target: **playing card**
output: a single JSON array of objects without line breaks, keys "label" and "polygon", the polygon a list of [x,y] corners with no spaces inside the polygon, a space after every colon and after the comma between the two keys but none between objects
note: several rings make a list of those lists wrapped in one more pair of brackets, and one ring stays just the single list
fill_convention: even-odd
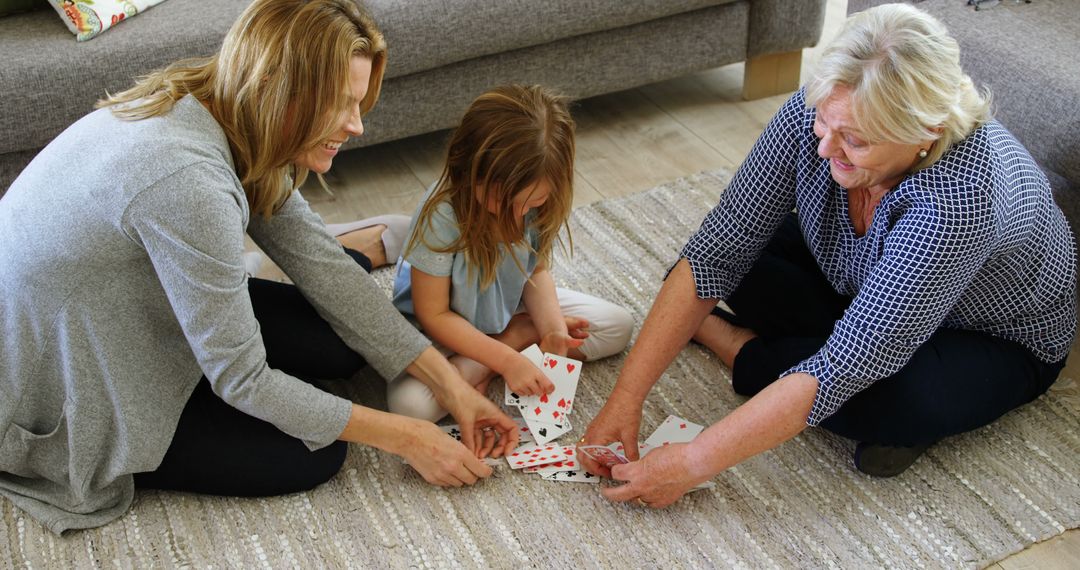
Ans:
[{"label": "playing card", "polygon": [[567,418],[563,417],[561,421],[553,423],[544,421],[537,419],[532,419],[526,416],[525,420],[533,437],[536,444],[546,444],[551,441],[572,430],[572,426]]},{"label": "playing card", "polygon": [[513,419],[518,426],[519,445],[536,442],[524,418]]},{"label": "playing card", "polygon": [[[535,365],[539,368],[542,363],[544,355],[536,344],[534,344],[521,351],[521,354],[525,356]],[[504,403],[507,405],[517,405],[522,397],[512,391],[508,384],[504,384]]]},{"label": "playing card", "polygon": [[545,353],[541,369],[552,382],[555,388],[552,393],[522,397],[517,404],[522,416],[531,422],[537,420],[550,423],[557,423],[563,421],[568,414],[572,412],[573,403],[581,370],[581,363],[573,359]]},{"label": "playing card", "polygon": [[704,426],[693,423],[673,415],[669,415],[665,420],[653,433],[645,442],[650,448],[658,447],[674,443],[685,443],[690,441],[704,430]]},{"label": "playing card", "polygon": [[575,446],[545,445],[526,445],[518,448],[506,456],[506,460],[512,469],[519,469],[530,466],[543,465],[575,457]]},{"label": "playing card", "polygon": [[543,479],[553,481],[573,482],[592,483],[599,483],[601,479],[600,477],[583,470],[578,470],[574,471],[562,471],[556,472],[543,476]]},{"label": "playing card", "polygon": [[554,473],[565,471],[579,470],[583,467],[578,463],[575,452],[575,456],[563,459],[547,464],[538,467],[534,472],[542,477],[546,477]]},{"label": "playing card", "polygon": [[607,446],[595,445],[590,445],[586,446],[578,446],[577,449],[602,465],[609,468],[614,465],[628,463],[628,459]]},{"label": "playing card", "polygon": [[461,440],[461,434],[460,430],[459,425],[455,424],[449,425],[439,425],[438,427],[441,429],[451,437],[460,442]]},{"label": "playing card", "polygon": [[[518,435],[519,439],[518,446],[525,444],[534,443],[534,439],[528,426],[524,419],[514,419],[515,422],[518,426]],[[448,425],[438,425],[439,428],[459,442],[462,441],[460,427],[458,424],[450,424]]]},{"label": "playing card", "polygon": [[[625,448],[621,442],[614,442],[606,446],[621,456],[626,457]],[[639,441],[638,445],[639,451],[639,457],[643,457],[652,447],[645,443]]]}]

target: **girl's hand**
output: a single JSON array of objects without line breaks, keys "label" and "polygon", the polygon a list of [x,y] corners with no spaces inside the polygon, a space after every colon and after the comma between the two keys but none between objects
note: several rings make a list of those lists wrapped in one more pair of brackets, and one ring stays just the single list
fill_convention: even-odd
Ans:
[{"label": "girl's hand", "polygon": [[492,474],[492,469],[481,461],[461,443],[451,438],[433,423],[415,419],[401,417],[406,421],[404,443],[400,448],[400,455],[428,482],[435,485],[459,487],[463,485],[471,485]]},{"label": "girl's hand", "polygon": [[518,441],[518,425],[480,392],[470,387],[463,390],[454,392],[440,403],[458,422],[462,436],[462,443],[478,458],[503,456],[516,448]]},{"label": "girl's hand", "polygon": [[514,393],[521,395],[538,395],[551,393],[554,389],[553,383],[528,358],[518,353],[509,366],[500,371],[506,383]]},{"label": "girl's hand", "polygon": [[[642,402],[618,397],[614,391],[606,404],[588,426],[584,435],[578,443],[579,447],[583,445],[605,445],[617,441],[623,444],[627,458],[635,462],[638,458],[638,441],[642,411]],[[611,479],[612,473],[610,469],[600,464],[584,453],[578,453],[578,459],[588,472]]]},{"label": "girl's hand", "polygon": [[566,356],[570,350],[581,346],[589,335],[588,330],[589,324],[587,320],[577,317],[569,316],[565,318],[566,330],[553,331],[542,335],[539,346],[542,352]]},{"label": "girl's hand", "polygon": [[602,489],[601,493],[610,500],[618,502],[635,501],[644,506],[655,508],[663,508],[675,502],[693,487],[708,479],[708,475],[694,473],[690,466],[695,463],[688,456],[692,448],[686,444],[671,444],[651,450],[642,460],[616,465],[611,470],[611,478],[627,482],[623,485]]}]

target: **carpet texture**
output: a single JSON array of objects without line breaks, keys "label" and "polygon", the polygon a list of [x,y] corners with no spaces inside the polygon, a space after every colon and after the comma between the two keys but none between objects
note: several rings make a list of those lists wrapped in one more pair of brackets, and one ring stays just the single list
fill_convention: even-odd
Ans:
[{"label": "carpet texture", "polygon": [[[549,482],[505,468],[474,488],[447,490],[431,487],[394,456],[354,445],[340,475],[310,493],[263,499],[221,498],[162,492],[139,492],[129,514],[109,525],[56,538],[5,500],[1,504],[0,566],[27,568],[60,567],[411,568],[632,567],[659,568],[980,567],[1080,524],[1080,411],[1056,390],[988,427],[938,444],[901,477],[876,481],[851,468],[852,443],[817,428],[719,475],[714,489],[697,492],[662,512],[609,503],[599,496],[597,485]],[[575,253],[572,263],[560,256],[555,273],[557,283],[621,302],[642,322],[665,270],[727,183],[727,172],[711,172],[677,181],[647,192],[578,209],[572,219]],[[730,390],[728,371],[700,347],[688,347],[659,382],[647,401],[641,430],[647,435],[671,412],[702,425],[715,422],[743,401]],[[624,357],[614,357],[584,367],[573,419],[575,429],[560,441],[575,442],[612,387]],[[382,381],[371,379],[351,393],[358,399],[378,402]],[[389,287],[390,271],[379,271],[376,278]]]}]

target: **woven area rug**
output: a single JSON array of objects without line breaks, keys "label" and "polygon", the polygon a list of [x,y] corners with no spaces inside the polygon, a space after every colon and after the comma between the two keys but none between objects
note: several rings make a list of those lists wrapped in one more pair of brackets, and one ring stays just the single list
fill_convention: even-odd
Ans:
[{"label": "woven area rug", "polygon": [[[714,489],[697,492],[662,512],[610,503],[598,495],[598,485],[550,482],[505,468],[473,488],[446,490],[432,487],[394,456],[353,445],[343,471],[332,481],[309,493],[266,499],[225,498],[143,491],[127,516],[105,527],[56,537],[1,498],[0,567],[37,568],[64,567],[415,568],[660,568],[981,567],[1080,524],[1080,411],[1056,391],[988,427],[938,444],[901,477],[876,481],[851,468],[853,443],[816,429],[719,475]],[[573,216],[574,261],[558,260],[556,278],[560,284],[621,302],[642,322],[665,270],[727,183],[728,173],[714,172],[683,179],[647,192],[578,209]],[[742,402],[729,388],[728,371],[701,348],[687,347],[660,381],[647,401],[642,429],[647,435],[670,413],[703,424],[713,423]],[[624,358],[616,357],[584,367],[571,431],[561,441],[575,442],[612,387]],[[377,380],[354,394],[356,398],[379,400]],[[390,271],[379,271],[376,276],[388,287]]]}]

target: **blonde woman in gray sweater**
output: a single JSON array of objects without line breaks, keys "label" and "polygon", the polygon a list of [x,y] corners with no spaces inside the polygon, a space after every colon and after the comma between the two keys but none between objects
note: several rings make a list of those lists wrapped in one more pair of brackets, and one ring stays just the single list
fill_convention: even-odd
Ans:
[{"label": "blonde woman in gray sweater", "polygon": [[[214,57],[179,62],[140,81],[67,129],[35,158],[0,201],[0,318],[5,332],[0,342],[0,493],[55,532],[101,525],[125,513],[138,486],[230,495],[268,495],[306,490],[332,477],[343,463],[347,442],[363,443],[400,455],[432,484],[454,486],[474,483],[492,472],[478,457],[502,454],[516,443],[516,424],[470,386],[395,309],[365,270],[386,260],[377,227],[356,234],[371,244],[366,253],[342,248],[295,189],[311,171],[326,173],[340,144],[363,131],[361,116],[376,102],[385,64],[385,41],[369,17],[348,0],[256,0],[241,16]],[[330,394],[298,378],[343,378],[366,363],[387,379],[406,371],[425,382],[463,427],[463,446],[431,423],[366,408]],[[296,286],[247,279],[242,259],[245,231],[289,275]]]}]

